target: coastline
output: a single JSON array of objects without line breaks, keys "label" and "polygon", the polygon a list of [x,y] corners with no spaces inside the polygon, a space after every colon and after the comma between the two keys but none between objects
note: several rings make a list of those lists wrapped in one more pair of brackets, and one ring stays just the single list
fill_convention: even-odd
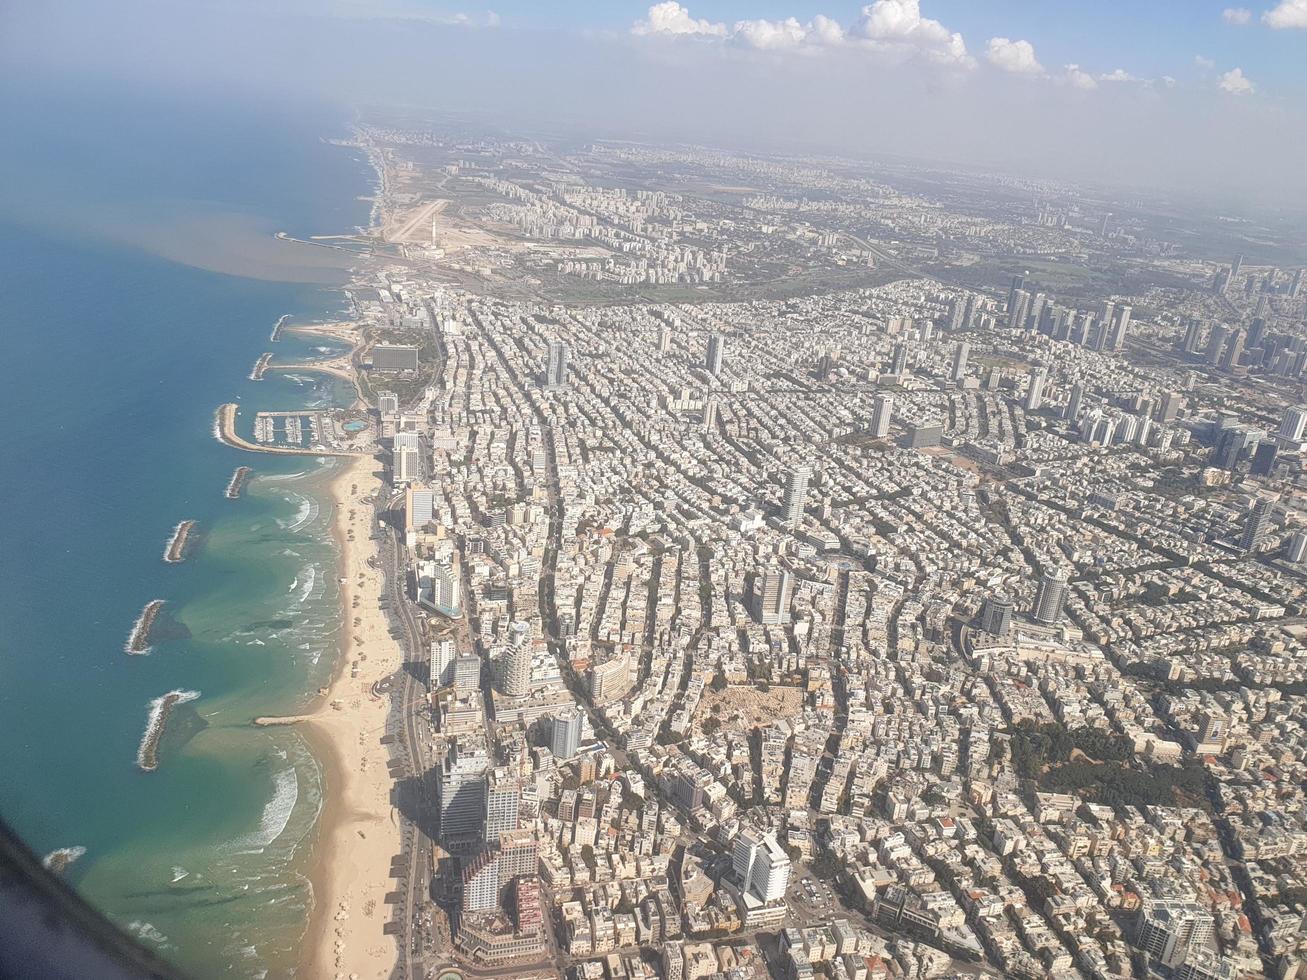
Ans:
[{"label": "coastline", "polygon": [[375,459],[362,456],[346,461],[326,486],[333,505],[332,533],[338,549],[342,633],[331,683],[315,707],[301,716],[257,719],[260,725],[293,724],[302,732],[324,772],[323,804],[309,860],[310,912],[297,975],[388,979],[396,961],[396,938],[383,932],[391,910],[384,900],[393,883],[388,874],[392,859],[401,849],[399,818],[391,803],[393,780],[388,768],[388,749],[381,743],[390,699],[371,696],[371,685],[401,668],[403,657],[379,605],[382,574],[367,563],[377,550],[371,539],[374,508],[361,500],[380,488]]}]

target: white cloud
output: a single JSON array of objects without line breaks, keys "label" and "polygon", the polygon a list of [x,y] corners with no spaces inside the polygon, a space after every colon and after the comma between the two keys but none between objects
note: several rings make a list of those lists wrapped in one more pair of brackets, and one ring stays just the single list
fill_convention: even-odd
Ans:
[{"label": "white cloud", "polygon": [[731,34],[732,39],[751,47],[764,50],[795,48],[802,46],[831,46],[844,43],[844,30],[838,23],[822,15],[818,15],[806,24],[801,24],[794,16],[780,22],[763,19],[736,21]]},{"label": "white cloud", "polygon": [[823,44],[831,45],[840,43],[844,40],[845,34],[844,28],[837,22],[823,15],[819,14],[814,16],[809,26],[809,37]]},{"label": "white cloud", "polygon": [[1099,85],[1092,75],[1084,71],[1076,64],[1064,65],[1065,73],[1060,80],[1065,83],[1082,90],[1095,90]]},{"label": "white cloud", "polygon": [[1203,70],[1212,70],[1215,66],[1215,61],[1204,56],[1200,55],[1195,55],[1194,62],[1197,67]]},{"label": "white cloud", "polygon": [[988,41],[986,57],[990,63],[1005,71],[1020,74],[1042,75],[1045,71],[1036,58],[1032,43],[1025,40],[1012,40],[1002,37],[994,37]]},{"label": "white cloud", "polygon": [[884,45],[894,45],[918,50],[931,60],[947,64],[971,67],[975,62],[967,52],[962,35],[957,32],[951,32],[937,20],[922,17],[919,0],[876,0],[871,4],[863,7],[861,17],[853,31],[865,39]]},{"label": "white cloud", "polygon": [[1282,0],[1276,7],[1262,14],[1262,21],[1274,29],[1285,29],[1296,28],[1307,29],[1307,0]]},{"label": "white cloud", "polygon": [[1162,75],[1159,80],[1162,85],[1167,88],[1174,88],[1178,81],[1173,77],[1168,75]]},{"label": "white cloud", "polygon": [[1218,87],[1226,93],[1234,95],[1246,95],[1255,93],[1255,84],[1245,76],[1238,66],[1218,76]]},{"label": "white cloud", "polygon": [[1222,18],[1224,22],[1231,25],[1240,26],[1246,25],[1250,22],[1252,14],[1251,10],[1247,8],[1225,8],[1222,12]]},{"label": "white cloud", "polygon": [[649,7],[645,20],[637,22],[632,28],[632,32],[636,34],[702,35],[724,36],[728,33],[725,24],[711,22],[705,19],[694,19],[687,10],[674,0],[666,0]]},{"label": "white cloud", "polygon": [[1120,83],[1136,81],[1135,77],[1123,69],[1119,67],[1109,73],[1104,73],[1099,76],[1099,81]]}]

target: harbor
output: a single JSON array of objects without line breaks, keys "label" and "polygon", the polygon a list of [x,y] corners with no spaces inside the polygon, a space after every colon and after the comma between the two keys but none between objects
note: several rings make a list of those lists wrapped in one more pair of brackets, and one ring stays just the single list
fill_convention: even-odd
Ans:
[{"label": "harbor", "polygon": [[172,564],[179,563],[184,560],[187,545],[191,534],[196,524],[195,520],[186,520],[181,522],[175,527],[163,554],[163,561]]},{"label": "harbor", "polygon": [[137,765],[144,772],[153,772],[158,768],[159,758],[158,749],[169,718],[174,708],[178,705],[199,699],[199,691],[172,690],[151,702],[147,725],[137,753]]},{"label": "harbor", "polygon": [[238,499],[252,471],[251,467],[245,466],[238,466],[234,472],[224,492],[225,498],[233,500]]},{"label": "harbor", "polygon": [[154,599],[147,603],[135,622],[123,650],[128,654],[136,656],[148,654],[150,650],[149,638],[152,627],[165,602],[163,599]]},{"label": "harbor", "polygon": [[280,454],[312,456],[351,456],[373,451],[372,427],[365,413],[352,410],[313,410],[263,411],[256,413],[253,426],[254,442],[238,434],[236,423],[239,407],[238,403],[226,403],[215,410],[213,434],[220,442],[244,450]]}]

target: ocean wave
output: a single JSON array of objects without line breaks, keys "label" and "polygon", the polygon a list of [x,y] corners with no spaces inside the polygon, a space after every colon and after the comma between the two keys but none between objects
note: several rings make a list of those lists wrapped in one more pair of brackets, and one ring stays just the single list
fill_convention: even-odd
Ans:
[{"label": "ocean wave", "polygon": [[263,809],[258,830],[239,839],[234,843],[241,853],[260,853],[278,839],[287,828],[298,799],[299,791],[299,781],[297,771],[293,767],[277,772],[273,779],[274,787],[273,795]]},{"label": "ocean wave", "polygon": [[57,873],[62,871],[87,853],[87,847],[77,846],[59,848],[51,852],[44,857],[42,863],[46,869],[53,870]]},{"label": "ocean wave", "polygon": [[181,881],[190,875],[190,872],[180,866],[173,866],[172,873],[171,884],[175,884]]},{"label": "ocean wave", "polygon": [[292,593],[299,589],[297,604],[307,601],[317,583],[317,565],[310,564],[301,570],[301,575],[296,575],[287,591]]},{"label": "ocean wave", "polygon": [[126,925],[128,930],[138,938],[160,947],[166,947],[169,943],[168,939],[159,929],[149,922],[138,920],[133,920]]},{"label": "ocean wave", "polygon": [[285,530],[292,531],[297,531],[305,526],[316,517],[319,510],[318,505],[310,498],[300,494],[291,494],[288,498],[288,502],[297,503],[297,509],[295,515],[290,519],[277,521],[278,526]]},{"label": "ocean wave", "polygon": [[290,481],[300,479],[308,475],[308,471],[297,471],[297,472],[286,474],[264,474],[259,477],[260,482],[279,482]]}]

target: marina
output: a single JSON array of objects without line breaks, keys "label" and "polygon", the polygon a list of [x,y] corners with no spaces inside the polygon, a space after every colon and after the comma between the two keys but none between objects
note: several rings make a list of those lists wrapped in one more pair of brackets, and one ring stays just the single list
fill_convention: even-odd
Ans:
[{"label": "marina", "polygon": [[153,599],[145,606],[135,622],[124,648],[125,652],[130,655],[144,655],[149,653],[150,649],[149,638],[152,627],[165,601],[161,599]]},{"label": "marina", "polygon": [[147,725],[137,753],[137,765],[144,772],[152,772],[156,770],[159,762],[158,749],[169,718],[173,710],[177,705],[196,700],[201,695],[195,691],[173,690],[151,702]]},{"label": "marina", "polygon": [[175,564],[184,560],[186,548],[191,534],[196,524],[195,520],[186,520],[181,522],[175,527],[163,554],[163,559],[166,563]]},{"label": "marina", "polygon": [[239,498],[246,482],[253,470],[247,466],[238,466],[234,472],[224,492],[225,498],[234,500]]}]

